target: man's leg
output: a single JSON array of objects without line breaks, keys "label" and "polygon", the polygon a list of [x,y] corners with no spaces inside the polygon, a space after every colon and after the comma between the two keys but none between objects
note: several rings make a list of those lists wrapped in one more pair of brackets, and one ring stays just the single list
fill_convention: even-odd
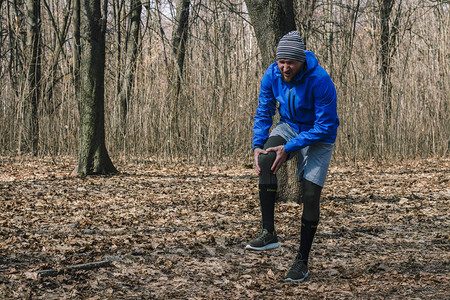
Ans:
[{"label": "man's leg", "polygon": [[312,244],[317,228],[320,212],[320,196],[322,187],[311,182],[305,179],[302,179],[302,192],[303,212],[301,222],[300,247],[294,263],[287,275],[285,281],[304,281],[308,275],[308,259]]},{"label": "man's leg", "polygon": [[[270,152],[265,155],[260,155],[259,160],[259,165],[261,169],[261,173],[259,177],[259,194],[262,218],[262,227],[263,229],[260,235],[254,240],[247,245],[246,249],[257,250],[266,250],[275,248],[279,246],[275,231],[274,222],[274,213],[277,188],[277,178],[271,170],[272,165],[275,159],[275,152]],[[285,139],[279,136],[270,136],[264,147],[264,149],[281,145],[286,143]]]},{"label": "man's leg", "polygon": [[323,184],[324,184],[330,161],[333,148],[333,144],[318,144],[311,146],[302,153],[300,158],[304,160],[299,162],[299,170],[302,186],[302,192],[303,212],[301,222],[300,246],[294,263],[286,277],[286,281],[303,281],[308,275],[308,260],[313,240],[316,232],[320,214],[320,198]]},{"label": "man's leg", "polygon": [[[276,197],[277,189],[277,178],[271,170],[271,168],[276,157],[275,152],[270,152],[265,155],[260,155],[259,160],[259,165],[261,169],[261,173],[259,177],[259,195],[262,215],[262,219],[263,229],[267,229],[269,232],[273,233],[275,228],[274,227],[274,209]],[[268,140],[264,146],[264,149],[281,145],[287,143],[282,137],[278,136],[271,136]]]},{"label": "man's leg", "polygon": [[301,223],[301,231],[300,246],[297,258],[301,258],[305,264],[307,264],[314,236],[316,232],[317,226],[319,221],[320,209],[320,198],[322,187],[311,182],[303,178],[302,183],[303,195],[302,199],[303,203],[303,211]]}]

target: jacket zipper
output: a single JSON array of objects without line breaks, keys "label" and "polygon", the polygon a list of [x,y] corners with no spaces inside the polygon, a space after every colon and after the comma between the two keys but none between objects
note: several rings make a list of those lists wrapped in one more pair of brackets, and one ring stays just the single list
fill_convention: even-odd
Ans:
[{"label": "jacket zipper", "polygon": [[[295,95],[293,95],[292,105],[292,109],[291,106],[291,92],[293,87],[293,83],[291,83],[291,86],[289,92],[288,100],[289,112],[291,116],[292,120],[294,116],[295,113],[295,117],[296,116],[295,107]],[[294,111],[294,114],[293,113]]]},{"label": "jacket zipper", "polygon": [[295,103],[295,95],[293,95],[292,107],[293,109],[294,114],[296,117]]}]

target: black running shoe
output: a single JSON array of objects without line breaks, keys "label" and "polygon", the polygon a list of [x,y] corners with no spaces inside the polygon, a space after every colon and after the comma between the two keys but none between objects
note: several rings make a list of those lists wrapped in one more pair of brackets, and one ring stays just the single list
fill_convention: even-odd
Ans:
[{"label": "black running shoe", "polygon": [[285,281],[288,282],[301,282],[305,280],[308,276],[308,268],[306,263],[301,257],[297,257],[294,262],[286,276]]},{"label": "black running shoe", "polygon": [[263,251],[271,249],[277,248],[281,245],[278,242],[278,240],[275,231],[272,235],[267,229],[263,229],[258,237],[256,238],[248,244],[245,248],[246,249],[254,250],[259,251]]}]

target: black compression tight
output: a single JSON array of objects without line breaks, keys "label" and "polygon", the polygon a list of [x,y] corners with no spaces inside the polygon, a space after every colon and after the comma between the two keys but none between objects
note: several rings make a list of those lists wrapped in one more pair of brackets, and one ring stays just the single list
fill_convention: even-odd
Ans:
[{"label": "black compression tight", "polygon": [[[302,216],[305,220],[315,222],[319,220],[320,210],[320,199],[322,187],[303,178],[301,182],[302,190],[303,214]],[[268,154],[259,156],[259,165],[261,169],[261,173],[259,177],[259,185],[269,185],[272,187],[277,184],[277,178],[271,170],[271,168],[275,159],[275,152],[269,152]],[[264,145],[264,149],[286,144],[286,140],[279,136],[271,136]]]},{"label": "black compression tight", "polygon": [[322,187],[307,180],[303,178],[301,182],[302,184],[302,191],[303,213],[302,218],[308,221],[315,222],[319,221],[320,209],[320,199]]},{"label": "black compression tight", "polygon": [[[306,264],[308,264],[309,255],[319,220],[320,210],[320,198],[322,187],[303,178],[301,181],[302,189],[302,195],[303,211],[301,225],[300,246],[298,251],[297,258],[301,259]],[[259,165],[261,169],[261,173],[259,179],[259,191],[262,219],[262,226],[270,232],[275,232],[274,221],[274,210],[277,188],[277,176],[270,170],[276,157],[274,151],[267,154],[259,156]],[[265,149],[285,144],[286,140],[278,136],[274,136],[269,138],[264,147]]]}]

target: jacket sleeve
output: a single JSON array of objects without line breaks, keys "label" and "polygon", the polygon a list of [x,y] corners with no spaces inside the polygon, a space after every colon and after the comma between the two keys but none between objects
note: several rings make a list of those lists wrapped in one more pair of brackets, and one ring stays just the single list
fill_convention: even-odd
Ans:
[{"label": "jacket sleeve", "polygon": [[321,79],[313,88],[314,105],[315,119],[313,127],[307,131],[300,132],[298,136],[291,140],[284,146],[287,153],[291,153],[299,150],[302,148],[313,144],[319,142],[334,140],[339,124],[339,120],[337,114],[337,94],[333,83],[328,76]]},{"label": "jacket sleeve", "polygon": [[256,148],[263,148],[264,144],[268,138],[270,128],[272,124],[272,116],[275,115],[276,109],[276,100],[273,93],[272,86],[272,81],[273,83],[270,67],[265,73],[262,79],[260,89],[259,98],[259,102],[254,119],[253,136],[253,150]]}]

